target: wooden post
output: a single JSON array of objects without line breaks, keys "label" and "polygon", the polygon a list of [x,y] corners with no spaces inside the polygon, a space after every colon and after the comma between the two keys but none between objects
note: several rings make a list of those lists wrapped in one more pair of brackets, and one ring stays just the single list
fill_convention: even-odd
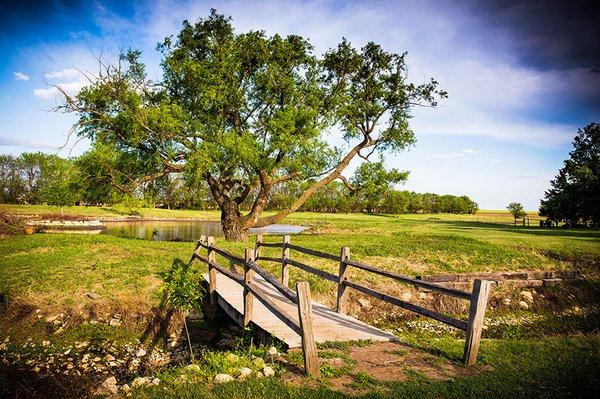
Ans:
[{"label": "wooden post", "polygon": [[253,297],[252,293],[248,290],[247,285],[253,282],[254,274],[254,270],[250,269],[247,262],[254,260],[254,253],[256,252],[250,249],[245,249],[245,263],[244,268],[245,272],[244,277],[244,289],[243,293],[244,303],[244,327],[248,326],[252,318],[253,308]]},{"label": "wooden post", "polygon": [[302,345],[304,357],[305,372],[311,376],[319,376],[319,368],[316,345],[314,339],[312,313],[312,306],[310,292],[310,287],[308,282],[299,282],[296,286],[296,290],[298,301],[298,310],[300,326],[302,334]]},{"label": "wooden post", "polygon": [[198,252],[203,248],[201,244],[204,244],[206,241],[206,237],[205,235],[201,235],[199,240],[194,251],[191,259],[190,262],[194,260],[194,255],[198,255]]},{"label": "wooden post", "polygon": [[337,313],[343,314],[347,314],[347,298],[346,285],[344,281],[346,279],[347,265],[343,262],[349,259],[350,255],[350,251],[349,247],[342,247],[341,250],[338,279],[337,307],[336,305]]},{"label": "wooden post", "polygon": [[469,316],[466,333],[466,337],[463,361],[467,365],[471,365],[476,362],[484,320],[487,303],[491,285],[490,281],[475,279],[474,283],[470,305]]},{"label": "wooden post", "polygon": [[285,245],[290,243],[290,237],[289,235],[285,235],[283,239],[282,260],[282,275],[281,280],[283,285],[287,287],[289,284],[289,267],[286,262],[286,259],[290,258],[289,257],[289,248]]},{"label": "wooden post", "polygon": [[216,269],[212,265],[215,261],[215,253],[210,246],[214,245],[214,241],[215,241],[213,236],[209,236],[207,239],[207,243],[208,247],[207,257],[209,264],[208,271],[209,269],[209,288],[210,304],[216,304],[216,296],[217,280]]},{"label": "wooden post", "polygon": [[254,254],[254,260],[258,265],[258,258],[259,258],[262,251],[261,252],[261,247],[260,245],[263,241],[263,235],[261,234],[257,234],[255,247]]}]

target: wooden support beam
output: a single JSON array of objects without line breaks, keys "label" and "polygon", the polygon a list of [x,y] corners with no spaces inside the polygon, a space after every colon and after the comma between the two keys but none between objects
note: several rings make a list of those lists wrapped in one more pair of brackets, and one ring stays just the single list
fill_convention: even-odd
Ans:
[{"label": "wooden support beam", "polygon": [[347,287],[345,281],[347,278],[347,265],[345,262],[349,259],[350,255],[350,251],[349,247],[341,247],[339,270],[337,285],[338,290],[337,295],[337,304],[336,309],[338,313],[343,314],[347,314],[347,293],[346,289]]},{"label": "wooden support beam", "polygon": [[298,310],[300,326],[302,332],[301,336],[302,340],[302,345],[304,357],[305,372],[311,376],[319,376],[319,367],[316,344],[315,344],[313,327],[312,312],[312,305],[310,293],[310,287],[308,282],[299,282],[296,287],[296,289],[298,300]]},{"label": "wooden support beam", "polygon": [[463,360],[466,365],[471,365],[476,362],[483,326],[486,308],[491,285],[491,281],[476,279],[474,283],[470,305],[469,317],[467,325],[465,347]]},{"label": "wooden support beam", "polygon": [[213,236],[208,236],[206,242],[208,247],[207,252],[208,250],[207,257],[208,261],[209,283],[209,288],[210,304],[216,304],[217,302],[216,292],[217,286],[217,280],[216,276],[217,270],[210,265],[216,261],[215,257],[215,253],[212,247],[215,240]]},{"label": "wooden support beam", "polygon": [[282,275],[281,279],[282,283],[285,287],[289,287],[289,267],[286,261],[289,257],[289,249],[288,245],[290,242],[290,235],[285,235],[283,239],[282,254]]},{"label": "wooden support beam", "polygon": [[262,250],[261,249],[261,245],[263,242],[263,234],[257,234],[256,239],[255,247],[254,252],[254,259],[255,263],[258,263]]},{"label": "wooden support beam", "polygon": [[245,259],[246,263],[244,266],[245,275],[244,273],[244,289],[243,293],[244,305],[244,322],[243,320],[244,327],[248,326],[252,318],[253,308],[253,295],[247,287],[253,282],[254,276],[255,271],[248,266],[248,262],[254,261],[254,255],[255,251],[250,249],[245,249]]},{"label": "wooden support beam", "polygon": [[205,245],[206,237],[205,235],[201,235],[193,252],[192,256],[190,260],[190,263],[196,258],[194,257],[199,255],[198,251],[202,248],[204,243]]}]

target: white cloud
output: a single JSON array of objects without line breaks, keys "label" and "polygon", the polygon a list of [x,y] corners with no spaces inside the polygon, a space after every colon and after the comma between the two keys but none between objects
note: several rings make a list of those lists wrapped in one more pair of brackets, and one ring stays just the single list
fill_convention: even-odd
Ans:
[{"label": "white cloud", "polygon": [[50,87],[34,89],[33,91],[34,97],[43,100],[60,100],[61,94],[58,89],[57,86],[64,90],[67,94],[71,95],[75,95],[88,83],[87,80],[82,79],[72,82],[57,83],[56,85]]},{"label": "white cloud", "polygon": [[74,80],[81,77],[81,73],[77,69],[73,68],[68,68],[60,71],[49,72],[44,74],[44,78],[50,80],[60,80],[58,79],[67,80]]},{"label": "white cloud", "polygon": [[30,76],[21,72],[13,72],[14,79],[18,81],[28,81],[30,80]]}]

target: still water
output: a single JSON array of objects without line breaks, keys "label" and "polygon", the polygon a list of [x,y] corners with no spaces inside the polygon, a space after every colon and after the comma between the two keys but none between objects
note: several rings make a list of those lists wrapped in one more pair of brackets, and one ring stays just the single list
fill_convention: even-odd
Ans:
[{"label": "still water", "polygon": [[[120,221],[116,222],[107,222],[103,223],[106,228],[102,233],[112,235],[158,241],[168,241],[172,240],[183,241],[195,241],[199,239],[201,235],[223,236],[221,226],[219,221]],[[307,227],[294,225],[275,224],[262,228],[250,229],[250,233],[279,234],[296,234],[308,228]]]}]

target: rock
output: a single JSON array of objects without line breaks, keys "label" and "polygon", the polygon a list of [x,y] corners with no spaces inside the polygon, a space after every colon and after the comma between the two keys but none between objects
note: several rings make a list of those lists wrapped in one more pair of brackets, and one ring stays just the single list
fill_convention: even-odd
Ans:
[{"label": "rock", "polygon": [[522,300],[520,301],[519,302],[519,306],[523,309],[529,309],[529,304],[526,302]]},{"label": "rock", "polygon": [[123,322],[119,319],[115,318],[111,318],[108,324],[111,326],[120,326],[122,323]]},{"label": "rock", "polygon": [[534,299],[532,293],[528,291],[522,291],[521,293],[521,297],[526,301],[529,303],[533,303]]},{"label": "rock", "polygon": [[145,356],[147,352],[143,348],[139,348],[141,349],[136,350],[134,354],[135,354],[136,357],[141,357]]},{"label": "rock", "polygon": [[196,364],[191,364],[187,366],[186,369],[195,372],[200,372],[201,370],[200,366]]},{"label": "rock", "polygon": [[96,395],[112,395],[118,392],[118,387],[116,378],[113,376],[111,376],[104,381],[96,391]]},{"label": "rock", "polygon": [[49,323],[56,321],[60,316],[61,315],[56,315],[52,316],[46,317],[45,321]]},{"label": "rock", "polygon": [[120,387],[120,388],[123,392],[128,393],[131,389],[128,384],[125,384]]},{"label": "rock", "polygon": [[133,388],[142,387],[150,384],[150,381],[148,377],[138,377],[134,379],[131,385]]},{"label": "rock", "polygon": [[227,374],[217,374],[214,379],[215,382],[218,383],[224,383],[229,382],[235,380],[231,375]]},{"label": "rock", "polygon": [[235,362],[239,361],[239,357],[236,354],[230,353],[228,354],[227,354],[225,358],[227,361],[232,363]]},{"label": "rock", "polygon": [[96,300],[101,298],[102,297],[98,294],[94,292],[88,292],[86,295],[93,300]]},{"label": "rock", "polygon": [[267,352],[265,356],[265,361],[272,363],[278,360],[280,356],[276,347],[272,346],[271,346]]},{"label": "rock", "polygon": [[161,381],[159,378],[156,378],[152,379],[151,383],[153,384],[151,385],[159,385]]},{"label": "rock", "polygon": [[367,310],[371,308],[372,307],[371,303],[368,299],[360,298],[359,297],[358,302],[362,308],[367,309]]},{"label": "rock", "polygon": [[511,304],[511,302],[512,302],[510,298],[504,298],[503,303],[503,304],[507,306]]},{"label": "rock", "polygon": [[244,367],[240,369],[238,379],[240,380],[244,380],[249,377],[252,373],[252,371],[250,368]]},{"label": "rock", "polygon": [[255,375],[257,378],[261,378],[265,376],[264,375],[263,372],[259,371],[258,370],[255,374]]},{"label": "rock", "polygon": [[271,377],[275,376],[275,372],[273,368],[269,366],[265,366],[263,369],[263,374],[264,372],[265,377]]},{"label": "rock", "polygon": [[401,300],[406,302],[410,302],[412,298],[412,294],[409,292],[403,292],[401,296]]},{"label": "rock", "polygon": [[42,346],[46,347],[50,345],[50,341],[49,341],[46,340],[42,341]]}]

